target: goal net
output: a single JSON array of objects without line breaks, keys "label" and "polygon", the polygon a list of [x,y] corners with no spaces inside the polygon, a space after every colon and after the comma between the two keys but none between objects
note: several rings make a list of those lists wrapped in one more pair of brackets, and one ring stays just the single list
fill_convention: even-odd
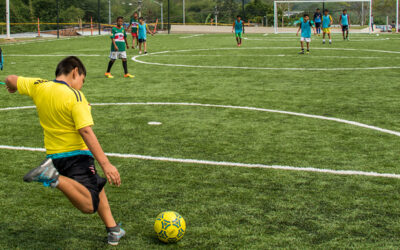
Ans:
[{"label": "goal net", "polygon": [[371,14],[372,16],[371,0],[274,0],[274,31],[276,34],[281,33],[292,33],[296,32],[301,19],[305,13],[309,14],[311,22],[312,20],[317,8],[323,14],[323,9],[328,9],[333,21],[332,28],[332,32],[341,32],[340,27],[339,18],[345,8],[350,18],[352,31],[354,33],[371,33]]}]

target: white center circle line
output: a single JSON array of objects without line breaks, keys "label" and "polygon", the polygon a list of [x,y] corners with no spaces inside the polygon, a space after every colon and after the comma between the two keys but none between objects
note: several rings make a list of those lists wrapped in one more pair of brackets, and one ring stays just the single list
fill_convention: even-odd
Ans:
[{"label": "white center circle line", "polygon": [[[154,55],[162,54],[186,52],[207,51],[230,50],[238,50],[237,48],[209,48],[207,49],[190,49],[170,51],[163,51],[142,55],[138,55],[131,58],[135,62],[143,64],[152,65],[172,67],[195,68],[220,69],[237,69],[260,70],[277,70],[300,71],[342,71],[365,70],[372,70],[395,69],[400,69],[400,66],[389,66],[367,67],[351,67],[331,68],[327,68],[293,67],[258,67],[236,66],[205,65],[199,65],[177,64],[165,63],[149,62],[140,60],[139,58],[144,57],[148,57]],[[353,51],[374,52],[379,53],[396,54],[400,54],[400,51],[390,51],[384,50],[364,49],[342,48],[318,48],[312,48],[315,50],[334,50]],[[298,49],[298,47],[250,47],[248,48],[240,48],[239,50],[249,50],[270,49]]]}]

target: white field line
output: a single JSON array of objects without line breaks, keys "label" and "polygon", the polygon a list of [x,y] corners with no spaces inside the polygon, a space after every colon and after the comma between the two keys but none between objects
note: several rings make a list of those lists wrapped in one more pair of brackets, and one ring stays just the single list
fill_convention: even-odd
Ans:
[{"label": "white field line", "polygon": [[[400,179],[400,175],[396,174],[382,173],[347,170],[343,170],[321,169],[309,167],[299,167],[285,166],[257,164],[238,163],[230,162],[222,162],[205,160],[187,159],[148,156],[132,154],[110,153],[105,154],[111,157],[128,158],[132,158],[146,160],[151,160],[171,162],[196,164],[222,166],[230,166],[252,168],[274,169],[278,170],[299,171],[322,173],[341,175],[352,175],[367,176]],[[174,103],[152,102],[146,103],[94,103],[93,106],[111,106],[134,105],[166,105],[189,106],[195,106],[208,107],[237,109],[257,111],[276,113],[298,116],[317,119],[328,120],[347,124],[374,130],[384,133],[400,136],[400,132],[389,130],[352,121],[341,119],[308,114],[284,111],[241,106],[222,105],[189,103]],[[0,145],[0,149],[15,150],[30,151],[45,152],[45,149],[40,148]],[[0,111],[31,109],[36,108],[33,106],[26,106],[24,107],[16,107],[0,108]]]},{"label": "white field line", "polygon": [[[278,38],[252,38],[244,37],[243,39],[251,41],[258,41],[283,42],[292,42],[295,40],[300,40],[300,38],[299,37],[295,37],[291,38],[292,37]],[[350,42],[359,41],[387,41],[391,39],[389,38],[371,39],[363,39],[359,38],[351,39],[350,37]],[[320,39],[316,40],[316,38],[312,38],[312,41],[317,42],[315,41],[320,41]],[[343,40],[335,40],[341,42]],[[334,43],[336,41],[334,40],[333,40]]]},{"label": "white field line", "polygon": [[[242,167],[249,168],[258,168],[279,170],[294,171],[310,172],[330,174],[341,175],[348,175],[365,176],[387,178],[391,178],[400,179],[400,175],[396,174],[384,173],[368,172],[364,171],[342,170],[323,169],[308,167],[298,167],[286,166],[272,165],[256,164],[252,164],[229,162],[211,161],[207,160],[185,159],[176,158],[160,157],[132,154],[110,153],[106,153],[107,157],[126,158],[130,158],[144,160],[148,160],[180,163],[205,165],[222,166]],[[15,146],[0,145],[0,149],[13,150],[24,151],[41,152],[45,152],[44,148],[21,147]]]},{"label": "white field line", "polygon": [[[135,102],[130,103],[92,103],[91,106],[121,106],[144,105],[167,106],[192,106],[207,107],[220,108],[235,109],[255,111],[274,113],[290,115],[309,118],[324,120],[332,121],[351,125],[364,128],[373,130],[388,134],[391,134],[400,137],[400,132],[386,129],[353,121],[338,118],[321,116],[319,115],[314,115],[296,112],[268,109],[252,107],[243,106],[221,105],[211,104],[189,103],[181,103],[159,102]],[[0,111],[16,110],[23,109],[34,109],[36,106],[26,106],[22,107],[14,107],[0,108]]]},{"label": "white field line", "polygon": [[243,106],[221,105],[211,104],[189,103],[180,103],[158,102],[147,102],[143,103],[94,103],[90,105],[95,106],[118,106],[141,105],[153,105],[164,106],[168,105],[173,106],[195,106],[206,107],[223,108],[256,111],[284,114],[309,118],[324,120],[332,121],[351,125],[369,129],[378,131],[384,133],[395,135],[400,137],[400,132],[395,131],[381,128],[353,121],[338,118],[321,116],[295,112],[268,109],[252,107]]},{"label": "white field line", "polygon": [[[137,59],[144,56],[150,56],[156,54],[164,54],[172,52],[186,52],[203,51],[226,50],[237,50],[237,48],[209,48],[207,49],[191,49],[171,51],[163,51],[145,55],[138,55],[131,58],[135,62],[149,65],[153,65],[173,67],[196,68],[219,69],[237,69],[260,70],[279,70],[302,71],[341,71],[364,70],[372,70],[395,69],[400,69],[400,66],[390,66],[372,67],[356,68],[352,67],[344,68],[291,68],[257,67],[253,67],[231,66],[222,66],[200,65],[173,64],[151,62],[147,62]],[[312,48],[318,50],[333,50],[356,51],[375,52],[379,53],[400,54],[400,51],[389,51],[383,50],[363,49],[340,48]],[[298,49],[298,47],[253,47],[249,48],[243,48],[240,50],[247,49],[251,50],[264,49]]]},{"label": "white field line", "polygon": [[[273,55],[241,55],[225,54],[227,55],[219,54],[215,54],[205,55],[207,54],[199,55],[186,55],[180,54],[182,55],[176,54],[164,55],[160,54],[156,54],[156,55],[152,54],[152,56],[163,57],[172,57],[170,56],[179,57],[298,57],[298,55],[287,55],[283,54]],[[364,56],[366,57],[358,56],[321,56],[309,55],[306,57],[323,58],[329,58],[350,59],[390,59],[394,58],[395,59],[399,59],[400,57],[372,57]]]},{"label": "white field line", "polygon": [[195,37],[202,36],[205,34],[196,34],[194,35],[187,36],[181,37],[178,38],[182,39],[192,38]]},{"label": "white field line", "polygon": [[5,54],[2,56],[7,57],[65,57],[70,56],[87,57],[98,57],[102,55],[92,54],[75,54],[77,55],[71,54],[41,54],[37,55],[31,54]]}]

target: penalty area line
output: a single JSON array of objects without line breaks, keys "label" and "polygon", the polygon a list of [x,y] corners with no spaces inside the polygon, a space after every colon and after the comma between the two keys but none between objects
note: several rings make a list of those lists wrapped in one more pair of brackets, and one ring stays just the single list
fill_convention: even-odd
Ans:
[{"label": "penalty area line", "polygon": [[[253,168],[272,169],[276,170],[295,171],[309,172],[330,174],[339,175],[367,176],[371,177],[392,178],[396,179],[400,179],[400,175],[398,174],[381,173],[349,170],[342,170],[322,169],[310,167],[299,167],[285,166],[275,165],[253,164],[242,163],[228,162],[212,161],[208,160],[184,159],[176,158],[160,157],[132,154],[110,153],[105,154],[110,157],[123,158],[130,158],[144,160],[148,160],[179,163],[194,164],[204,165],[223,166]],[[14,146],[0,145],[0,149],[13,150],[23,151],[40,152],[45,152],[45,148],[22,147],[18,146]]]}]

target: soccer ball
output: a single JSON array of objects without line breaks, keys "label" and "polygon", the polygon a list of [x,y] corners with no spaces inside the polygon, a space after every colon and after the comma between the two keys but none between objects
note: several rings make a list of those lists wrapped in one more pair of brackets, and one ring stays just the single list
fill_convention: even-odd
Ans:
[{"label": "soccer ball", "polygon": [[186,230],[186,223],[182,216],[175,212],[171,211],[167,211],[159,214],[155,220],[154,229],[160,241],[167,243],[171,243],[176,242],[182,239]]}]

